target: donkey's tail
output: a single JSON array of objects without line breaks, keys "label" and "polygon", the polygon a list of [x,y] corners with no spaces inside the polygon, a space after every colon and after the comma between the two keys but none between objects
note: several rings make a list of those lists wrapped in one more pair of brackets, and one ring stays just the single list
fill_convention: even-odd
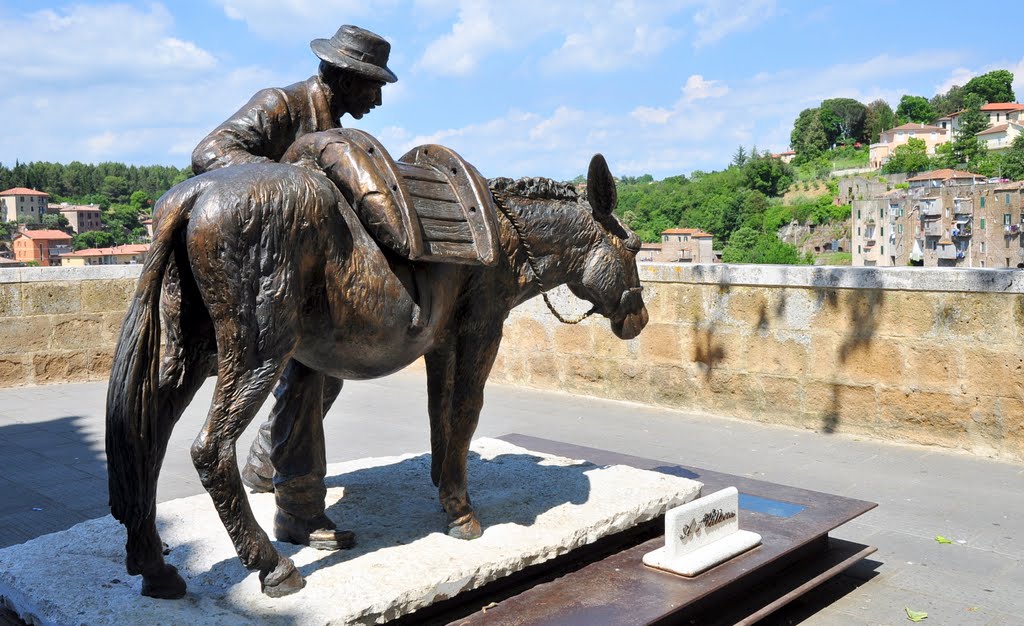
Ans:
[{"label": "donkey's tail", "polygon": [[157,477],[160,463],[161,431],[157,418],[157,393],[160,352],[160,331],[159,304],[163,280],[180,231],[187,222],[191,209],[204,186],[193,180],[174,187],[158,200],[154,212],[161,215],[161,220],[137,285],[134,297],[123,323],[114,355],[107,396],[105,444],[108,468],[109,503],[113,516],[127,526],[137,526],[145,521],[155,505]]}]

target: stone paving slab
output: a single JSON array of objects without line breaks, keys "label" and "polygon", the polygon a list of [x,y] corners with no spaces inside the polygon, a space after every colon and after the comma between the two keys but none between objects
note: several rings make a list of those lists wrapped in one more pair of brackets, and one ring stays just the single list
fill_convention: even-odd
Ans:
[{"label": "stone paving slab", "polygon": [[[167,560],[178,568],[190,586],[187,598],[177,602],[140,597],[141,579],[124,574],[124,529],[110,515],[0,551],[0,596],[29,622],[41,625],[166,624],[221,625],[261,623],[278,624],[371,624],[397,617],[539,563],[661,515],[667,508],[698,498],[702,485],[689,479],[622,466],[603,466],[534,452],[497,440],[480,438],[472,446],[470,470],[471,493],[485,532],[479,540],[460,541],[435,530],[446,527],[429,477],[430,457],[426,454],[370,459],[328,465],[328,513],[340,526],[357,531],[356,548],[333,553],[279,544],[307,579],[307,588],[287,598],[271,599],[260,594],[257,574],[244,571],[207,495],[199,495],[159,504],[158,517],[162,539],[172,548]],[[271,527],[274,508],[273,494],[250,494],[250,502],[262,527]]]}]

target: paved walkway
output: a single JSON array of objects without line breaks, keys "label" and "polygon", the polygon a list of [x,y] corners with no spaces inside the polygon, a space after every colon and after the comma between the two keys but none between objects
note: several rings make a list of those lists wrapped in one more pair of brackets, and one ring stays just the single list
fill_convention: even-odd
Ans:
[{"label": "paved walkway", "polygon": [[[879,502],[879,507],[833,534],[880,548],[868,561],[774,617],[769,623],[823,625],[908,624],[905,608],[929,613],[927,624],[1024,625],[1024,467],[941,450],[877,442],[570,395],[491,384],[477,435],[486,437],[516,432]],[[104,384],[80,384],[0,390],[0,548],[107,514],[103,444]],[[429,449],[423,373],[407,372],[377,381],[349,383],[326,421],[329,462]],[[204,418],[213,387],[206,385],[174,431],[160,484],[159,499],[163,501],[203,492],[187,451]],[[255,430],[256,421],[242,439],[242,456]],[[954,542],[940,545],[937,534]],[[269,404],[257,419],[265,419]]]}]

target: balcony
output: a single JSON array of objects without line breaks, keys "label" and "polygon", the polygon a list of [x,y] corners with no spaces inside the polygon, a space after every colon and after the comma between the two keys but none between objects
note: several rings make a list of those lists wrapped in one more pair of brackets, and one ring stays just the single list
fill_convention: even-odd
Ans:
[{"label": "balcony", "polygon": [[951,235],[955,238],[964,238],[971,237],[973,233],[972,230],[972,225],[969,223],[963,223],[965,224],[960,224],[952,230]]},{"label": "balcony", "polygon": [[943,245],[941,246],[937,246],[936,253],[937,258],[941,260],[954,260],[958,258],[963,258],[963,253],[958,251],[954,245]]},{"label": "balcony", "polygon": [[1004,225],[1004,235],[1007,237],[1013,237],[1019,235],[1021,231],[1021,225],[1014,223],[1015,224]]},{"label": "balcony", "polygon": [[921,202],[918,206],[921,215],[927,217],[939,217],[941,214],[941,205],[937,202]]},{"label": "balcony", "polygon": [[973,214],[973,200],[969,199],[954,199],[954,215],[969,215]]},{"label": "balcony", "polygon": [[921,233],[925,236],[939,237],[943,235],[943,230],[941,220],[925,220],[922,224]]}]

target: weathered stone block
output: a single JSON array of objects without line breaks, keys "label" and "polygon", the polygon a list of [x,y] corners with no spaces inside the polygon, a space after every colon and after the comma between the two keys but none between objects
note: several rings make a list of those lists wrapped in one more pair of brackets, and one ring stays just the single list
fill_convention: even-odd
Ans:
[{"label": "weathered stone block", "polygon": [[886,389],[881,392],[880,398],[881,414],[879,435],[904,442],[927,444],[937,444],[956,447],[970,447],[967,434],[970,411],[963,396],[952,396],[947,393],[892,389]]},{"label": "weathered stone block", "polygon": [[549,353],[537,353],[526,358],[526,366],[528,371],[529,383],[534,386],[549,388],[560,388],[560,383],[558,357],[553,356]]},{"label": "weathered stone block", "polygon": [[902,381],[905,373],[903,354],[893,342],[876,337],[866,340],[855,335],[849,335],[842,338],[837,348],[838,366],[838,377],[854,383],[869,384],[880,383],[893,384],[897,381]]},{"label": "weathered stone block", "polygon": [[638,337],[640,358],[649,360],[658,363],[681,364],[684,359],[681,349],[681,330],[677,324],[649,324]]},{"label": "weathered stone block", "polygon": [[693,364],[685,365],[661,365],[649,368],[647,386],[650,391],[651,401],[658,404],[684,409],[692,408],[700,391],[700,387],[697,378],[702,375]]},{"label": "weathered stone block", "polygon": [[763,336],[757,332],[745,338],[746,350],[744,361],[746,371],[753,373],[779,374],[796,376],[801,375],[806,371],[809,357],[809,350],[807,346],[796,341],[787,341],[773,335]]},{"label": "weathered stone block", "polygon": [[845,432],[874,433],[881,428],[878,423],[878,406],[875,387],[865,385],[853,385],[813,381],[806,384],[804,391],[803,413],[815,429],[826,432]]},{"label": "weathered stone block", "polygon": [[521,317],[513,324],[509,324],[504,330],[502,341],[503,345],[507,344],[516,351],[521,350],[533,352],[550,351],[553,346],[547,331],[543,323],[531,318]]},{"label": "weathered stone block", "polygon": [[593,355],[593,340],[592,335],[594,330],[592,326],[583,324],[571,325],[559,324],[553,331],[553,349],[560,354],[582,354]]},{"label": "weathered stone block", "polygon": [[875,309],[876,318],[875,334],[884,337],[921,337],[932,333],[933,327],[932,313],[936,302],[942,295],[928,292],[912,292],[890,291],[885,293],[884,299],[880,299]]},{"label": "weathered stone block", "polygon": [[44,353],[38,353],[33,356],[34,383],[39,384],[85,381],[93,379],[91,368],[93,361],[91,353],[77,351],[51,351]]},{"label": "weathered stone block", "polygon": [[97,314],[78,314],[73,316],[67,315],[52,317],[52,338],[50,346],[52,350],[86,349],[99,347],[101,343],[108,344],[110,340],[105,339],[106,335],[102,317]]},{"label": "weathered stone block", "polygon": [[4,319],[0,326],[0,354],[13,354],[30,353],[47,349],[50,338],[50,319],[46,316],[24,316]]},{"label": "weathered stone block", "polygon": [[135,291],[135,281],[121,279],[123,280],[108,280],[82,281],[81,288],[82,310],[86,312],[110,312],[114,311],[123,313],[127,310]]},{"label": "weathered stone block", "polygon": [[988,341],[1006,340],[1007,330],[1013,327],[1014,320],[1013,301],[1001,294],[991,293],[944,293],[933,309],[933,335]]},{"label": "weathered stone block", "polygon": [[963,381],[964,391],[969,394],[1008,397],[1024,400],[1024,352],[1009,350],[975,344],[963,346],[964,356],[962,361],[964,377]]},{"label": "weathered stone block", "polygon": [[906,368],[906,381],[888,381],[893,385],[903,384],[930,390],[944,389],[948,391],[958,383],[959,377],[959,351],[955,345],[938,343],[934,341],[923,341],[913,342],[909,340],[904,349]]},{"label": "weathered stone block", "polygon": [[730,290],[727,306],[727,315],[733,321],[751,330],[760,329],[767,329],[771,326],[772,312],[770,308],[770,297],[766,290],[762,288],[741,287]]},{"label": "weathered stone block", "polygon": [[80,282],[57,282],[25,283],[21,285],[24,311],[26,315],[75,313],[81,310],[81,291]]},{"label": "weathered stone block", "polygon": [[616,377],[610,376],[611,365],[606,361],[589,357],[573,356],[567,356],[561,361],[562,369],[560,377],[568,391],[581,393],[603,395],[603,392],[607,392],[609,385],[629,387],[630,385],[619,382]]},{"label": "weathered stone block", "polygon": [[0,357],[0,387],[9,387],[25,385],[31,383],[32,372],[30,366],[30,358],[20,355],[9,355]]},{"label": "weathered stone block", "polygon": [[701,364],[703,370],[730,369],[744,369],[743,360],[746,350],[746,338],[738,332],[715,325],[700,329],[691,329],[689,345],[691,346],[690,361]]},{"label": "weathered stone block", "polygon": [[4,283],[0,285],[0,318],[19,316],[23,314],[21,285],[17,283]]}]

